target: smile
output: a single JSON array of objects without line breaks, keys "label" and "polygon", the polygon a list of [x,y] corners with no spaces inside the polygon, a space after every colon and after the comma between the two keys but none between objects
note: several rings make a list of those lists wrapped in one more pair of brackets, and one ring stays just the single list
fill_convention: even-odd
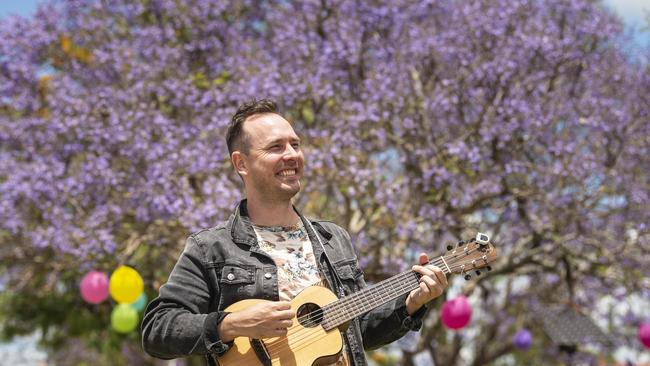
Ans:
[{"label": "smile", "polygon": [[296,170],[294,169],[287,169],[289,170],[284,170],[279,172],[278,175],[283,176],[291,176],[296,174]]}]

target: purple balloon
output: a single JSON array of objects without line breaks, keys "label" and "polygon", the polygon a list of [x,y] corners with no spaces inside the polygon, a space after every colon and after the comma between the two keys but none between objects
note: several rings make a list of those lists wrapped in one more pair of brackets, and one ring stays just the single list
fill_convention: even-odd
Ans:
[{"label": "purple balloon", "polygon": [[465,327],[470,321],[472,313],[472,308],[467,298],[463,296],[460,296],[454,299],[446,301],[443,306],[441,312],[441,319],[444,325],[451,329],[459,329]]},{"label": "purple balloon", "polygon": [[644,323],[640,325],[638,333],[638,337],[641,342],[646,348],[650,348],[650,323]]},{"label": "purple balloon", "polygon": [[532,344],[533,339],[532,336],[531,332],[526,329],[521,329],[514,335],[513,339],[513,343],[516,348],[523,350],[528,349]]},{"label": "purple balloon", "polygon": [[98,304],[105,300],[109,294],[109,281],[108,277],[105,273],[96,271],[91,271],[84,276],[80,284],[80,290],[82,298],[87,302],[93,304]]}]

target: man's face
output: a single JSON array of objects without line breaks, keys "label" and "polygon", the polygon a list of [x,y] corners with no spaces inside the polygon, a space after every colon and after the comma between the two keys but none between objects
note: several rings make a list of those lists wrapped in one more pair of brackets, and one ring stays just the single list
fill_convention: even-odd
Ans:
[{"label": "man's face", "polygon": [[250,148],[248,154],[242,154],[246,167],[245,171],[240,171],[246,185],[247,194],[249,198],[255,197],[266,200],[290,200],[301,188],[299,180],[302,176],[304,167],[304,157],[301,147],[299,138],[287,120],[279,115],[270,113],[252,117],[244,122],[243,131],[248,136]]}]

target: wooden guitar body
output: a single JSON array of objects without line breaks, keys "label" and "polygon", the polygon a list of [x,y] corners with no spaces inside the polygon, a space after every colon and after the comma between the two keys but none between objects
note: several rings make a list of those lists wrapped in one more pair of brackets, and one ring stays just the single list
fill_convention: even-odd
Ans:
[{"label": "wooden guitar body", "polygon": [[[278,337],[263,339],[262,341],[268,353],[272,366],[316,366],[335,362],[338,358],[343,346],[342,336],[337,327],[327,332],[320,324],[310,324],[306,327],[300,324],[297,317],[305,318],[304,312],[309,308],[321,307],[337,300],[336,295],[328,289],[320,286],[311,286],[299,293],[291,302],[291,308],[297,315],[293,320],[293,324],[288,330],[287,337]],[[234,339],[234,346],[218,360],[220,366],[264,366],[253,348],[249,338],[239,337]],[[257,299],[246,299],[233,304],[224,310],[230,312],[240,311],[256,304],[270,301]],[[318,323],[311,320],[309,323]]]}]

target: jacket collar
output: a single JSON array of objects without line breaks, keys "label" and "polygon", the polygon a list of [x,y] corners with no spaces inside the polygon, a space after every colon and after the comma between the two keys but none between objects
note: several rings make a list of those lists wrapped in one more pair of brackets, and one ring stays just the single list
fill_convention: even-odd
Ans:
[{"label": "jacket collar", "polygon": [[234,242],[238,244],[244,244],[249,246],[254,245],[257,241],[257,239],[248,215],[246,204],[248,200],[244,199],[236,207],[230,219],[231,236]]},{"label": "jacket collar", "polygon": [[[238,244],[242,244],[252,246],[257,244],[257,238],[248,215],[247,206],[247,200],[243,199],[236,207],[230,219],[231,236],[234,242]],[[323,244],[329,244],[332,234],[328,231],[317,221],[313,220],[309,220],[309,221],[324,240],[323,239]],[[307,226],[307,219],[293,206],[295,211],[303,222],[304,225]]]}]

